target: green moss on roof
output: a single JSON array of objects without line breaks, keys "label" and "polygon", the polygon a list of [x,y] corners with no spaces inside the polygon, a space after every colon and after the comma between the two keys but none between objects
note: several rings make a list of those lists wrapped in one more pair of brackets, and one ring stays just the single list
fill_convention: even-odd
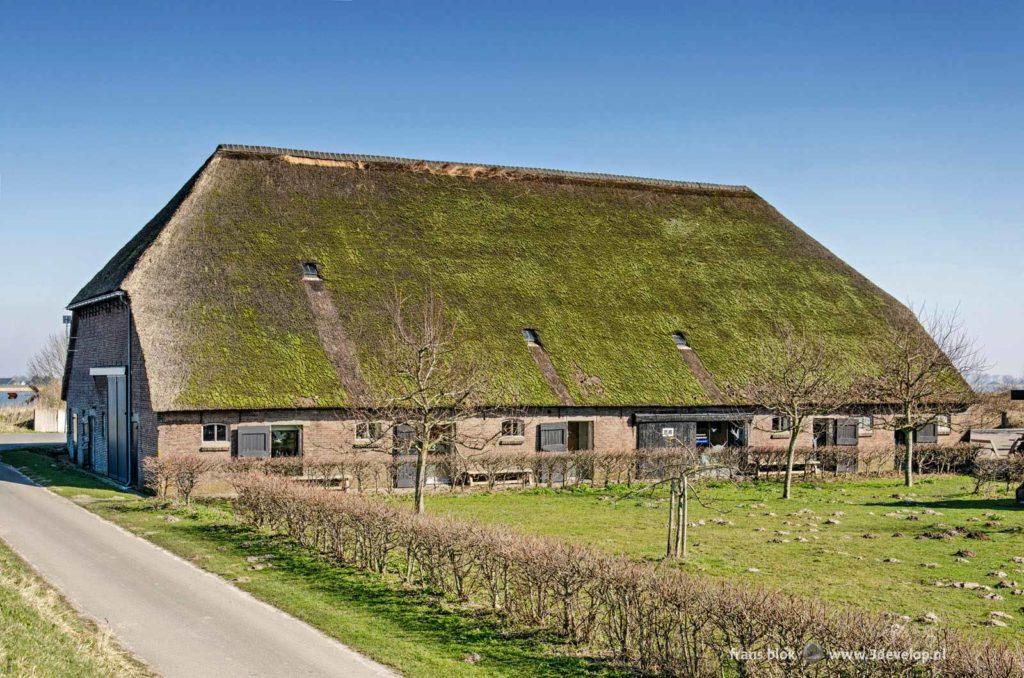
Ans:
[{"label": "green moss on roof", "polygon": [[[880,324],[895,302],[785,219],[762,199],[749,191],[673,190],[594,182],[553,181],[542,178],[475,178],[372,165],[358,169],[291,164],[276,157],[222,157],[188,215],[171,224],[130,283],[137,321],[162,328],[142,345],[178,364],[184,377],[157,402],[157,409],[263,408],[344,405],[349,401],[320,343],[299,274],[301,262],[315,259],[320,265],[326,286],[351,337],[370,337],[388,323],[380,305],[396,284],[409,291],[434,287],[459,322],[466,352],[489,367],[497,401],[515,399],[538,405],[558,403],[527,351],[520,329],[534,327],[576,404],[609,406],[713,404],[675,348],[671,332],[682,331],[719,384],[746,374],[748,353],[782,322],[828,335],[853,362],[868,361]],[[374,344],[362,340],[357,348],[365,380],[379,384]],[[151,367],[151,383],[162,375]]]}]

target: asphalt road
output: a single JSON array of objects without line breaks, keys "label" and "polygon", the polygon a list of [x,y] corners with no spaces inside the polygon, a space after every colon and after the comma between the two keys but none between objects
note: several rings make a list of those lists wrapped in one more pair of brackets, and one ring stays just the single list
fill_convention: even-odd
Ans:
[{"label": "asphalt road", "polygon": [[41,433],[31,432],[29,433],[6,433],[0,434],[0,449],[9,448],[28,448],[40,446],[44,446],[49,447],[55,444],[64,444],[66,441],[66,434],[62,433]]},{"label": "asphalt road", "polygon": [[365,658],[313,628],[256,599],[216,577],[31,482],[11,467],[0,464],[0,537],[64,595],[84,615],[108,627],[124,646],[157,672],[167,677],[304,676],[341,676],[352,677],[392,675],[388,669]]}]

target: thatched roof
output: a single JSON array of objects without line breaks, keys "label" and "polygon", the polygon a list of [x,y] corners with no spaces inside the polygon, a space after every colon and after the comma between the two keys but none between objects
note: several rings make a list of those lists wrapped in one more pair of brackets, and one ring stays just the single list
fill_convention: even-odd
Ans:
[{"label": "thatched roof", "polygon": [[[156,410],[243,408],[335,407],[350,404],[356,378],[372,392],[377,364],[374,344],[359,339],[387,321],[380,307],[396,285],[407,290],[434,288],[458,321],[465,351],[487,366],[498,402],[513,392],[525,404],[629,405],[702,405],[721,400],[707,380],[727,380],[745,374],[749,352],[783,322],[829,336],[854,361],[870,361],[871,347],[887,314],[903,307],[790,222],[749,188],[592,174],[222,145],[180,192],[75,296],[74,305],[123,288],[130,296]],[[525,327],[537,329],[559,388],[539,366],[520,332]],[[703,364],[705,373],[684,361],[670,334],[681,330]],[[325,278],[318,292],[301,280],[301,263],[316,260]],[[334,319],[338,336],[325,341],[325,317]],[[353,369],[338,369],[347,356],[355,363]]]}]

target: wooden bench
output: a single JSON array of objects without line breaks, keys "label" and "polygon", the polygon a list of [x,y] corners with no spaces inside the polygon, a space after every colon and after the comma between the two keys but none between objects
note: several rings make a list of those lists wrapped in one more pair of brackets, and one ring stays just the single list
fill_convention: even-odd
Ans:
[{"label": "wooden bench", "polygon": [[[756,480],[762,476],[769,477],[781,475],[785,475],[786,471],[786,463],[778,463],[766,464],[758,461],[754,470],[754,476]],[[816,460],[807,460],[809,461],[793,464],[793,473],[801,473],[806,477],[812,475],[817,477],[820,473],[820,463]]]}]

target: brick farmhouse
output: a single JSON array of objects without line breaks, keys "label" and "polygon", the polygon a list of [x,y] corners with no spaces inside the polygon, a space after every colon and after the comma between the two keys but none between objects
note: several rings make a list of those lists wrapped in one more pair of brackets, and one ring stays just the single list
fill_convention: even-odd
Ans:
[{"label": "brick farmhouse", "polygon": [[[880,328],[901,305],[800,230],[749,188],[607,175],[228,145],[220,146],[170,202],[123,247],[71,301],[71,339],[63,389],[68,408],[68,447],[73,461],[126,484],[139,484],[141,461],[149,455],[285,456],[360,450],[369,429],[354,413],[354,395],[381,384],[377,347],[361,339],[385,320],[380,303],[394,287],[435,289],[458,320],[465,350],[489,370],[496,405],[514,405],[522,420],[484,417],[474,424],[501,444],[525,451],[575,449],[620,450],[663,445],[678,438],[697,445],[785,446],[785,421],[741,403],[727,403],[720,385],[748,373],[752,348],[766,341],[779,321],[831,337],[853,362],[870,363]],[[875,451],[893,448],[893,434],[877,424],[885,409],[862,408],[816,419],[801,445],[840,445]],[[958,437],[934,424],[917,432],[920,442],[952,445]]]}]

